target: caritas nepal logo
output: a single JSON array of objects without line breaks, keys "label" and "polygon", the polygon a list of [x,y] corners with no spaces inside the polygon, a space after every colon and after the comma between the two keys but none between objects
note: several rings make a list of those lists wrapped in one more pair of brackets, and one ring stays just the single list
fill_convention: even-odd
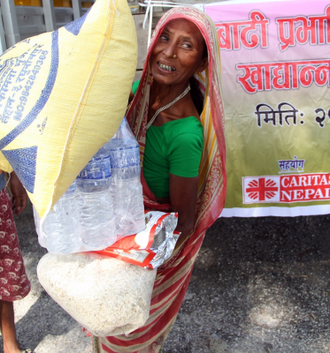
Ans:
[{"label": "caritas nepal logo", "polygon": [[243,204],[260,203],[285,203],[330,200],[330,173],[318,173],[314,174],[285,175],[275,176],[243,177]]}]

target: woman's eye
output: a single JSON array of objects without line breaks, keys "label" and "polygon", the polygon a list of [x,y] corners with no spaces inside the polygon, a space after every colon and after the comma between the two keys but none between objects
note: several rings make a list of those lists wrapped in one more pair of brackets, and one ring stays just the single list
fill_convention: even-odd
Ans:
[{"label": "woman's eye", "polygon": [[164,34],[163,34],[159,37],[163,40],[168,40],[168,36]]},{"label": "woman's eye", "polygon": [[191,49],[192,47],[193,46],[189,43],[183,43],[182,45],[184,48]]}]

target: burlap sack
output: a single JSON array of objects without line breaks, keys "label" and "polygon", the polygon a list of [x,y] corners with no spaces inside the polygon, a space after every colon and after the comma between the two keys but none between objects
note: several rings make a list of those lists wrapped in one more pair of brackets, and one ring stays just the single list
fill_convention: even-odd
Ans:
[{"label": "burlap sack", "polygon": [[14,169],[27,191],[31,200],[41,217],[52,207],[99,148],[114,135],[124,115],[135,72],[137,59],[137,42],[134,22],[126,0],[97,0],[88,13],[81,18],[53,32],[46,33],[20,42],[4,53],[0,58],[0,168],[8,172]]}]

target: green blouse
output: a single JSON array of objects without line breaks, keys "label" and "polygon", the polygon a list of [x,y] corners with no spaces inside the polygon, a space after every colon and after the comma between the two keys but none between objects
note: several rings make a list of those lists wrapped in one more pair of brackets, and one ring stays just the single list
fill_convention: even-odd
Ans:
[{"label": "green blouse", "polygon": [[[199,120],[194,116],[190,116],[182,119],[170,121],[159,127],[153,125],[147,130],[145,151],[143,165],[144,177],[150,189],[157,198],[169,197],[169,173],[182,177],[186,177],[190,178],[198,176],[199,167],[203,148],[203,127]],[[135,94],[138,86],[134,83],[132,92]]]}]

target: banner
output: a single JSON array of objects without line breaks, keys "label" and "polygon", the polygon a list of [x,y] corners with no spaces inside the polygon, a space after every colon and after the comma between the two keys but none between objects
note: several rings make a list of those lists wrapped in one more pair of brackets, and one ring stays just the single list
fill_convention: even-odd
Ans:
[{"label": "banner", "polygon": [[228,183],[226,204],[222,216],[226,217],[237,216],[243,217],[260,216],[291,216],[325,214],[330,213],[330,140],[329,136],[330,122],[330,59],[329,55],[330,33],[330,3],[322,0],[314,1],[293,1],[246,2],[230,1],[206,5],[205,10],[215,23],[220,43],[223,92],[226,116],[225,130],[227,150],[227,169]]}]

